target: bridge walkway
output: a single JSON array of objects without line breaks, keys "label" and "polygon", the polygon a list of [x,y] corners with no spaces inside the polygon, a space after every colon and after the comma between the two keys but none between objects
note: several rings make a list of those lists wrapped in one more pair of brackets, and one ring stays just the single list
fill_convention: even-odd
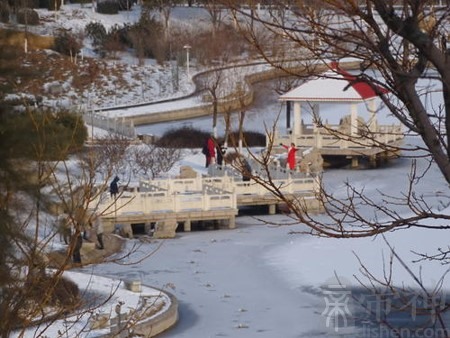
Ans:
[{"label": "bridge walkway", "polygon": [[[246,206],[269,205],[269,214],[275,214],[277,205],[286,203],[263,185],[254,180],[244,181],[238,171],[230,167],[214,166],[209,169],[213,175],[204,177],[159,179],[148,181],[141,181],[139,186],[121,192],[115,199],[105,192],[95,202],[102,214],[102,221],[106,232],[115,232],[118,225],[128,227],[132,233],[134,227],[142,227],[145,233],[151,232],[156,227],[160,227],[160,233],[167,234],[168,237],[173,237],[178,225],[183,224],[183,231],[191,231],[192,222],[215,222],[220,228],[236,228],[235,218],[239,212],[239,207]],[[288,201],[299,204],[309,210],[321,210],[321,205],[316,196],[320,183],[318,177],[297,172],[289,172],[281,168],[272,167],[273,175],[273,183]]]}]

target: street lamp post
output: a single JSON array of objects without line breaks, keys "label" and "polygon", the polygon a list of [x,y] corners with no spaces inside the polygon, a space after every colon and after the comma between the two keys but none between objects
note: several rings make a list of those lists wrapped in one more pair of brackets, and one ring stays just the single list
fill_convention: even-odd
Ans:
[{"label": "street lamp post", "polygon": [[90,113],[91,117],[91,139],[93,142],[94,138],[94,112],[95,114],[94,109],[94,102],[95,101],[91,100],[91,115]]},{"label": "street lamp post", "polygon": [[189,56],[189,52],[191,48],[191,46],[190,45],[186,45],[182,48],[186,49],[186,59],[187,71],[187,75],[189,79],[190,77],[190,71]]}]

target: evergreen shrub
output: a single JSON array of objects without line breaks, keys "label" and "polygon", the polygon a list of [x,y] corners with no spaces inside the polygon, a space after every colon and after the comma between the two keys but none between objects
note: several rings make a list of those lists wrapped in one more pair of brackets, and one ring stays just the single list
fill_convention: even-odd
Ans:
[{"label": "evergreen shrub", "polygon": [[82,46],[82,42],[74,35],[66,31],[62,31],[56,36],[55,41],[55,50],[60,53],[66,55],[70,56],[74,56],[80,52]]},{"label": "evergreen shrub", "polygon": [[39,8],[40,0],[22,0],[21,2],[17,1],[18,5],[24,8]]},{"label": "evergreen shrub", "polygon": [[1,2],[0,3],[0,22],[5,23],[9,23],[10,12],[10,6],[7,4],[9,3]]},{"label": "evergreen shrub", "polygon": [[105,27],[99,22],[91,22],[86,25],[85,30],[86,36],[92,39],[92,43],[94,47],[96,50],[101,49],[107,36],[107,32]]},{"label": "evergreen shrub", "polygon": [[70,0],[71,3],[84,4],[88,4],[92,3],[92,0]]},{"label": "evergreen shrub", "polygon": [[119,5],[120,10],[131,10],[132,6],[136,3],[135,2],[134,0],[118,0],[119,4]]},{"label": "evergreen shrub", "polygon": [[166,132],[156,141],[156,145],[162,147],[168,147],[191,148],[201,148],[206,138],[211,134],[207,132],[192,127],[186,126],[176,129],[171,129]]},{"label": "evergreen shrub", "polygon": [[47,6],[43,8],[46,8],[50,11],[56,11],[60,9],[62,4],[62,0],[46,0],[47,2]]},{"label": "evergreen shrub", "polygon": [[[166,132],[155,142],[157,146],[165,147],[194,148],[201,148],[206,140],[210,135],[212,133],[188,126],[183,127],[170,129]],[[261,146],[265,146],[266,139],[264,134],[257,132],[248,131],[243,133],[243,139],[244,137],[243,145],[252,147]],[[238,146],[238,138],[239,134],[237,131],[231,132],[228,138],[228,146],[233,147]],[[218,137],[217,142],[220,143],[223,141],[223,137]]]},{"label": "evergreen shrub", "polygon": [[61,160],[66,159],[67,155],[81,150],[87,137],[87,130],[81,115],[73,113],[67,111],[53,112],[45,110],[35,110],[17,114],[10,114],[3,120],[4,132],[4,138],[5,144],[1,145],[9,150],[11,158],[21,158],[47,160]]},{"label": "evergreen shrub", "polygon": [[120,7],[118,2],[114,1],[106,1],[98,3],[97,4],[97,12],[103,14],[118,14]]},{"label": "evergreen shrub", "polygon": [[20,24],[35,25],[39,25],[40,22],[38,13],[34,10],[29,8],[23,8],[18,11],[17,16],[17,22]]}]

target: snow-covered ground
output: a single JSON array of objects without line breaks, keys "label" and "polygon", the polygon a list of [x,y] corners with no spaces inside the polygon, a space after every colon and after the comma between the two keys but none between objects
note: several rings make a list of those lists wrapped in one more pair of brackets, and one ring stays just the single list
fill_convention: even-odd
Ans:
[{"label": "snow-covered ground", "polygon": [[[321,287],[331,285],[336,274],[346,286],[345,291],[351,292],[358,283],[356,277],[365,282],[361,264],[379,278],[383,278],[390,256],[389,243],[427,287],[434,288],[449,268],[436,262],[411,263],[418,258],[413,252],[432,253],[439,247],[446,248],[449,242],[443,231],[411,229],[388,234],[385,241],[383,237],[360,239],[332,239],[290,234],[290,232],[305,230],[302,224],[289,225],[293,219],[283,215],[260,215],[255,218],[251,216],[241,216],[236,219],[237,229],[181,233],[174,239],[164,241],[158,250],[150,259],[131,267],[103,264],[95,268],[96,273],[114,278],[126,278],[130,274],[138,275],[144,284],[165,288],[168,284],[180,303],[180,320],[177,326],[165,333],[160,337],[325,337],[340,336],[344,330],[346,337],[363,337],[361,330],[365,327],[349,325],[336,333],[332,325],[327,326],[327,298]],[[347,180],[356,186],[364,187],[367,194],[381,203],[383,198],[378,191],[388,190],[397,195],[406,189],[411,159],[398,159],[384,169],[350,171],[346,170],[330,170],[325,172],[324,182],[334,194],[344,194],[346,189],[343,183]],[[425,196],[436,196],[433,206],[439,207],[439,196],[446,186],[436,169],[433,167],[418,189]],[[403,268],[398,261],[394,261],[393,280],[395,284],[417,287],[408,271]],[[146,245],[142,251],[149,251],[161,244],[159,240]],[[419,169],[425,169],[425,163],[419,161]],[[409,137],[408,142],[417,143],[417,139]],[[185,158],[188,163],[196,162],[191,158]],[[448,291],[448,280],[442,286]]]},{"label": "snow-covered ground", "polygon": [[[100,59],[94,51],[90,39],[84,38],[82,51],[74,58],[74,62],[80,65],[86,57],[98,58],[102,63],[100,67],[108,70],[107,75],[102,75],[97,79],[98,83],[80,93],[71,83],[73,77],[69,74],[65,81],[60,78],[49,79],[40,93],[44,104],[48,106],[70,107],[74,109],[87,110],[142,103],[183,96],[191,93],[195,87],[191,83],[184,67],[178,67],[173,63],[159,64],[153,59],[140,60],[126,52],[118,52],[115,58]],[[59,12],[48,11],[44,9],[37,9],[41,24],[36,26],[29,26],[25,28],[34,33],[44,35],[54,35],[60,30],[67,30],[76,35],[85,36],[85,26],[92,22],[100,22],[108,31],[112,26],[137,22],[140,17],[140,6],[133,6],[131,11],[121,11],[116,15],[105,15],[94,12],[90,4],[64,4]],[[199,27],[208,23],[208,17],[206,11],[199,9],[175,8],[171,14],[172,25],[193,25],[190,21],[184,22],[184,18],[189,18],[194,15],[196,16],[195,24]],[[58,96],[50,94],[49,86],[58,86]],[[191,70],[196,71],[195,62],[191,62]],[[123,79],[127,86],[121,88]],[[173,77],[176,71],[176,85]],[[0,23],[2,27],[7,25]]]},{"label": "snow-covered ground", "polygon": [[[340,294],[348,297],[358,283],[356,278],[364,279],[361,263],[376,276],[382,279],[389,264],[390,251],[387,242],[393,247],[400,256],[428,287],[438,285],[448,268],[438,263],[426,262],[413,263],[417,258],[413,252],[435,253],[437,248],[448,248],[448,238],[443,230],[420,230],[412,229],[386,234],[386,241],[382,236],[364,239],[331,239],[289,234],[304,229],[302,224],[289,225],[293,219],[284,215],[263,216],[241,216],[236,219],[236,229],[185,233],[179,233],[175,239],[165,240],[157,251],[147,260],[131,266],[110,263],[82,268],[76,271],[118,279],[127,279],[131,276],[138,276],[144,284],[172,291],[179,301],[180,320],[179,324],[159,337],[243,337],[247,338],[268,337],[375,337],[387,332],[380,328],[369,335],[362,324],[355,326],[350,321],[352,308],[340,307],[338,314],[349,320],[348,325],[342,325],[337,332],[329,321],[331,314],[329,294],[319,287],[337,283],[334,276],[338,275],[345,285]],[[345,181],[362,188],[381,204],[384,200],[380,190],[398,196],[408,188],[408,175],[412,160],[407,158],[401,158],[390,163],[387,167],[370,170],[327,170],[324,174],[324,182],[331,193],[346,195]],[[416,187],[419,194],[430,198],[431,207],[440,208],[449,187],[433,165]],[[272,118],[281,111],[278,102],[272,105],[268,103],[262,107],[253,107],[247,117],[247,129],[254,128],[260,131],[265,120],[270,128],[269,117],[261,119],[261,113]],[[397,285],[417,286],[409,272],[400,265],[398,261],[394,261],[393,280]],[[187,123],[209,127],[210,120],[206,118],[147,127],[148,132]],[[179,165],[188,164],[200,170],[203,166],[203,156],[191,153]],[[141,247],[142,255],[155,249],[161,244],[161,240],[155,240]],[[418,159],[419,171],[424,171],[427,166],[424,159]],[[409,137],[406,141],[414,144],[421,143],[417,138]],[[445,279],[443,283],[444,293],[448,292],[449,284]],[[371,217],[370,210],[360,209]],[[267,106],[271,108],[272,114],[268,114]],[[414,321],[412,313],[407,319]],[[129,246],[138,239],[129,241]]]},{"label": "snow-covered ground", "polygon": [[[333,286],[337,275],[345,287],[339,294],[349,295],[356,294],[357,278],[365,282],[362,265],[378,278],[384,278],[390,257],[389,243],[414,273],[422,279],[424,284],[431,289],[440,285],[440,278],[446,274],[448,267],[435,262],[412,263],[418,258],[413,252],[430,253],[448,246],[448,239],[443,230],[420,230],[412,229],[386,234],[386,240],[381,236],[363,239],[333,239],[291,234],[305,229],[303,224],[292,224],[292,219],[286,215],[259,215],[255,217],[246,215],[236,218],[236,229],[178,233],[176,238],[167,240],[153,240],[140,246],[140,251],[129,257],[130,261],[154,251],[150,258],[134,265],[108,263],[76,269],[76,272],[86,273],[85,278],[74,277],[80,282],[89,280],[94,275],[120,280],[139,279],[143,284],[170,291],[178,299],[180,319],[176,326],[164,333],[159,337],[243,337],[247,338],[268,337],[374,337],[374,328],[367,334],[368,327],[360,324],[355,326],[351,321],[354,309],[349,305],[348,312],[342,313],[349,321],[336,332],[334,326],[327,321],[330,317],[329,296],[322,287]],[[343,182],[349,181],[352,185],[364,188],[365,192],[375,200],[382,203],[383,197],[379,191],[389,192],[397,196],[407,188],[411,159],[403,158],[391,162],[386,168],[367,170],[329,170],[324,172],[324,182],[331,193],[345,195],[346,188]],[[431,207],[440,208],[448,188],[436,168],[432,167],[417,189],[421,195],[430,197]],[[409,273],[398,261],[394,260],[392,281],[397,285],[418,287]],[[180,164],[188,164],[199,170],[203,167],[203,155],[191,154],[182,160]],[[127,305],[137,301],[135,297],[119,292],[115,297],[114,302],[124,296]],[[442,286],[444,297],[449,290],[449,283],[445,278]],[[423,158],[418,163],[419,173],[427,168]],[[102,280],[104,291],[109,293],[111,285]],[[407,143],[416,144],[420,142],[417,138],[409,137]],[[137,238],[126,243],[130,247],[137,242],[142,243]],[[380,327],[376,334],[387,333]],[[414,323],[412,312],[408,319]],[[361,208],[370,218],[370,212]]]}]

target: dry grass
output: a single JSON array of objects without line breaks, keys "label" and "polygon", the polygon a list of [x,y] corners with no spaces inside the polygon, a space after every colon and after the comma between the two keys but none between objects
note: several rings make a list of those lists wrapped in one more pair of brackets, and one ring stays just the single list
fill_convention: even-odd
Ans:
[{"label": "dry grass", "polygon": [[[23,70],[18,73],[27,75],[18,78],[15,73],[11,73],[11,78],[5,78],[4,80],[10,82],[17,93],[26,93],[55,100],[72,92],[76,99],[81,100],[87,92],[91,92],[94,87],[98,98],[98,104],[102,104],[102,97],[106,98],[114,94],[120,97],[120,93],[128,93],[131,89],[125,77],[127,70],[123,65],[117,64],[113,66],[108,64],[104,61],[91,58],[78,59],[76,61],[67,56],[54,52],[46,50],[34,50],[24,53],[22,49],[17,48],[17,56],[13,63]],[[50,83],[60,84],[60,89],[56,92],[52,92],[45,86]],[[113,87],[114,93],[111,93],[111,83],[114,83]]]},{"label": "dry grass", "polygon": [[[82,256],[82,261],[83,265],[93,264],[97,264],[101,263],[110,256],[121,251],[125,242],[125,240],[116,235],[110,234],[105,234],[104,237],[105,250],[99,250],[95,249]],[[49,262],[49,266],[53,268],[57,268],[62,266],[66,262],[68,257],[66,251],[55,251],[48,254]],[[69,264],[69,269],[72,265],[70,256],[68,260]]]},{"label": "dry grass", "polygon": [[[93,58],[74,58],[51,51],[54,45],[54,38],[27,33],[28,41],[28,53],[24,51],[25,32],[6,29],[0,29],[0,48],[9,53],[14,53],[14,58],[7,57],[0,60],[5,66],[8,61],[11,66],[21,68],[19,72],[11,72],[9,77],[5,75],[2,81],[9,82],[15,93],[24,93],[33,95],[37,97],[44,97],[50,100],[57,100],[73,92],[70,96],[74,99],[76,104],[86,100],[84,97],[88,91],[91,95],[94,87],[97,96],[96,103],[101,106],[104,98],[113,95],[120,97],[122,93],[127,93],[133,90],[124,76],[131,70],[121,63],[109,63],[105,60],[101,60]],[[59,84],[59,89],[54,92],[50,91],[45,86],[49,83]],[[25,74],[22,76],[17,74]]]},{"label": "dry grass", "polygon": [[44,36],[37,35],[30,32],[26,33],[22,31],[17,31],[5,29],[0,29],[0,47],[13,46],[19,48],[24,48],[25,38],[26,36],[28,40],[28,49],[33,50],[52,49],[54,45],[54,37]]}]

